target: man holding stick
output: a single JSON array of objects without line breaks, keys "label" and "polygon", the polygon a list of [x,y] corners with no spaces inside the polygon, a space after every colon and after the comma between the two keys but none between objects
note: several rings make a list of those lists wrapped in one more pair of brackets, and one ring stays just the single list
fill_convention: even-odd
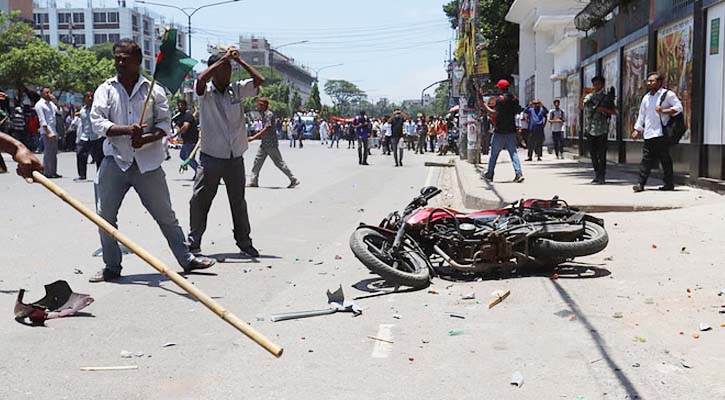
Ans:
[{"label": "man holding stick", "polygon": [[[114,61],[118,76],[108,80],[99,86],[94,95],[91,116],[94,131],[107,139],[104,143],[104,157],[98,175],[96,189],[97,213],[112,225],[117,228],[117,215],[123,199],[130,188],[134,188],[145,208],[157,222],[178,262],[186,272],[211,267],[215,262],[210,259],[193,255],[184,239],[184,235],[173,210],[164,171],[161,166],[165,156],[162,140],[170,129],[170,118],[167,98],[162,87],[156,87],[140,74],[142,54],[139,45],[130,39],[123,39],[113,46]],[[103,251],[104,269],[89,279],[90,282],[114,281],[120,278],[122,255],[117,241],[101,229],[100,234]],[[145,113],[144,107],[152,108]]]},{"label": "man holding stick", "polygon": [[[243,97],[256,96],[265,79],[259,72],[240,58],[238,49],[230,46],[224,54],[213,54],[207,61],[209,67],[200,74],[195,84],[195,91],[199,99],[200,122],[204,131],[200,139],[200,162],[190,203],[190,226],[189,241],[193,252],[201,252],[202,237],[207,227],[207,216],[221,180],[224,180],[231,209],[236,243],[241,251],[251,257],[258,257],[260,253],[253,247],[250,235],[251,231],[245,197],[245,188],[246,180],[243,156],[248,147],[248,140],[242,102]],[[239,63],[253,78],[230,83],[232,71],[231,60]]]}]

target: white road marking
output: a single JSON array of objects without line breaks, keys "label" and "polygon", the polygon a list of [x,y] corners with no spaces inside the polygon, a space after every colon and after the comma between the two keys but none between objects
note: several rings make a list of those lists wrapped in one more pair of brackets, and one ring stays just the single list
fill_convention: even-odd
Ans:
[{"label": "white road marking", "polygon": [[[372,352],[371,357],[376,358],[387,358],[390,354],[392,352],[393,344],[381,341],[376,341]],[[381,324],[377,333],[375,336],[376,337],[383,340],[392,341],[392,329],[394,326],[394,324]]]}]

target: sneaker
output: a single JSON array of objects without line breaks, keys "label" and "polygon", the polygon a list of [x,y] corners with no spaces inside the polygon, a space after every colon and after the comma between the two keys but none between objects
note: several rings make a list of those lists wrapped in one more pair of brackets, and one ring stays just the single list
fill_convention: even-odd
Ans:
[{"label": "sneaker", "polygon": [[529,162],[534,160],[531,158],[527,158],[526,157],[525,161]]},{"label": "sneaker", "polygon": [[87,180],[87,178],[85,177],[78,177],[73,179],[74,182],[82,182]]},{"label": "sneaker", "polygon": [[665,185],[658,188],[659,191],[674,191],[675,189],[674,185]]},{"label": "sneaker", "polygon": [[523,182],[525,178],[524,178],[522,174],[516,174],[512,182],[519,183]]},{"label": "sneaker", "polygon": [[239,248],[241,252],[246,254],[250,257],[254,258],[259,257],[260,254],[259,254],[258,250],[251,245],[247,245],[249,246],[239,246]]},{"label": "sneaker", "polygon": [[634,185],[633,188],[632,188],[635,193],[643,192],[645,190],[643,186],[641,185]]},{"label": "sneaker", "polygon": [[259,187],[257,182],[250,182],[248,186],[249,187]]},{"label": "sneaker", "polygon": [[487,182],[493,182],[493,175],[483,174],[483,179]]},{"label": "sneaker", "polygon": [[113,282],[119,280],[121,277],[120,273],[112,271],[107,269],[103,269],[87,280],[91,283],[108,282]]},{"label": "sneaker", "polygon": [[297,178],[292,178],[291,182],[290,183],[287,188],[293,188],[297,186],[301,183]]},{"label": "sneaker", "polygon": [[216,260],[206,257],[196,256],[190,261],[188,265],[183,268],[184,272],[188,273],[195,270],[200,270],[207,269],[213,266],[216,262]]}]

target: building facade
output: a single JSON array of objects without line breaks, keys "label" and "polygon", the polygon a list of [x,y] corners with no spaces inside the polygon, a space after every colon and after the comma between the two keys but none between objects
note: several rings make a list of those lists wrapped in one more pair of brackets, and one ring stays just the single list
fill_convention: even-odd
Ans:
[{"label": "building facade", "polygon": [[[641,99],[646,91],[644,83],[648,71],[658,71],[664,74],[667,86],[682,100],[689,131],[680,143],[672,148],[676,174],[693,182],[715,185],[714,180],[725,180],[724,88],[725,78],[722,37],[725,19],[725,0],[595,0],[580,6],[572,19],[571,11],[561,18],[561,24],[555,28],[553,45],[546,45],[552,57],[539,67],[542,42],[523,31],[532,22],[524,16],[537,6],[526,0],[516,0],[506,18],[522,26],[520,55],[523,62],[528,53],[537,56],[527,62],[535,65],[536,72],[522,70],[528,63],[522,62],[521,79],[534,75],[535,81],[527,94],[525,84],[521,94],[524,99],[532,95],[544,99],[548,96],[561,98],[568,114],[567,129],[567,147],[583,154],[587,151],[580,105],[582,97],[591,90],[591,78],[597,75],[605,76],[607,88],[614,88],[617,98],[618,115],[612,119],[609,136],[608,161],[624,164],[637,164],[641,158],[642,141],[629,138],[637,117]],[[549,83],[543,84],[539,68],[551,71]]]},{"label": "building facade", "polygon": [[297,64],[295,60],[274,49],[265,38],[248,37],[240,37],[239,41],[240,57],[248,63],[252,65],[271,66],[275,71],[281,75],[284,82],[289,86],[292,91],[297,90],[304,104],[309,96],[315,77],[304,67]]},{"label": "building facade", "polygon": [[[56,2],[50,2],[46,8],[33,8],[34,33],[56,48],[62,42],[70,45],[90,47],[94,45],[112,42],[116,42],[122,38],[130,38],[137,42],[142,49],[143,55],[142,67],[152,73],[155,66],[155,58],[159,48],[164,28],[163,21],[144,9],[121,6],[113,8],[62,8],[54,7]],[[186,32],[180,27],[176,26],[178,30],[177,41],[177,47],[186,53],[187,41]]]}]

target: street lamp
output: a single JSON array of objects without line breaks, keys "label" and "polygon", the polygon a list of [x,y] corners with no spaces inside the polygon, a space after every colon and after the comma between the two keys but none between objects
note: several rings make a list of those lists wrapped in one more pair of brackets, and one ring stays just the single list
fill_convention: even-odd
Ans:
[{"label": "street lamp", "polygon": [[188,20],[188,28],[187,32],[188,38],[188,53],[191,57],[191,23],[192,17],[195,13],[204,8],[220,5],[232,3],[240,1],[241,0],[230,0],[224,1],[203,5],[199,7],[195,8],[188,7],[184,8],[171,5],[142,0],[136,0],[137,3],[173,8],[178,10],[187,16]]},{"label": "street lamp", "polygon": [[444,79],[435,82],[425,87],[421,92],[421,105],[424,105],[424,92],[431,87],[441,83],[449,81],[449,79]]},{"label": "street lamp", "polygon": [[336,67],[344,65],[343,63],[338,63],[340,64],[336,64],[324,66],[316,69],[312,69],[315,71],[315,81],[318,81],[318,76],[319,72],[325,69]]},{"label": "street lamp", "polygon": [[270,69],[274,70],[273,69],[273,64],[272,66],[273,60],[273,55],[274,51],[276,51],[281,48],[294,45],[307,43],[310,41],[306,40],[301,40],[303,41],[298,41],[284,44],[271,48],[270,49],[270,54],[269,59]]}]

